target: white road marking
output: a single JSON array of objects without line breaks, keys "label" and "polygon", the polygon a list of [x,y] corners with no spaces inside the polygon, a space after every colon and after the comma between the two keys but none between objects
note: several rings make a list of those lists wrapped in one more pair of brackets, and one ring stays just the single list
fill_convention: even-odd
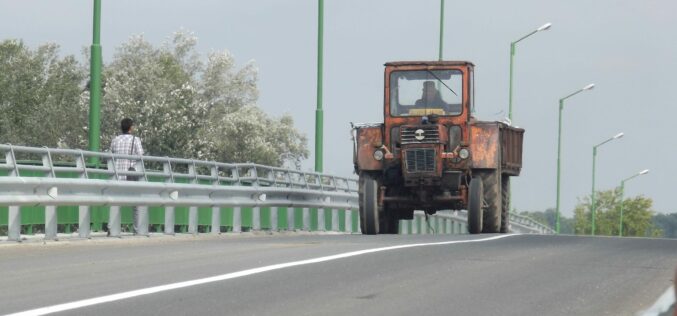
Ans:
[{"label": "white road marking", "polygon": [[204,278],[152,287],[109,295],[45,307],[14,313],[5,316],[33,316],[42,315],[71,310],[140,296],[216,282],[247,276],[275,270],[298,266],[324,262],[373,253],[394,250],[417,247],[456,244],[490,241],[517,235],[518,234],[508,234],[479,239],[449,241],[443,242],[410,244],[378,248],[368,249],[309,259],[272,265]]},{"label": "white road marking", "polygon": [[[645,316],[658,316],[664,313],[670,309],[676,302],[677,292],[674,286],[670,286],[659,298],[654,304],[654,305],[647,310],[638,315]],[[674,307],[677,308],[677,305]]]}]

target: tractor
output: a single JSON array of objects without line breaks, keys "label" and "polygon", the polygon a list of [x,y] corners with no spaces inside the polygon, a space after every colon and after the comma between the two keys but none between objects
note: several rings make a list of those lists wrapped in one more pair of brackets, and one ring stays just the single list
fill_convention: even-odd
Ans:
[{"label": "tractor", "polygon": [[415,210],[422,210],[429,216],[441,210],[467,210],[467,227],[469,233],[507,233],[509,229],[510,177],[519,175],[522,165],[522,146],[524,129],[514,127],[508,122],[479,121],[474,116],[474,64],[466,61],[416,61],[412,62],[390,62],[385,64],[384,107],[384,123],[352,124],[354,170],[359,176],[359,210],[362,234],[398,234],[400,220],[412,219]]}]

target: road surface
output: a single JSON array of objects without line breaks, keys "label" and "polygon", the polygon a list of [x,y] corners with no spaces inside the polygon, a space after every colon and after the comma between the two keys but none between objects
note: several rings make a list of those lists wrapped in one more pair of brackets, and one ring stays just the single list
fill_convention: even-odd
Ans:
[{"label": "road surface", "polygon": [[563,236],[513,235],[446,236],[438,235],[407,236],[313,235],[279,236],[229,236],[216,237],[136,238],[0,246],[0,315],[44,308],[42,312],[60,311],[54,315],[442,315],[633,315],[649,306],[670,286],[677,261],[677,240]]}]

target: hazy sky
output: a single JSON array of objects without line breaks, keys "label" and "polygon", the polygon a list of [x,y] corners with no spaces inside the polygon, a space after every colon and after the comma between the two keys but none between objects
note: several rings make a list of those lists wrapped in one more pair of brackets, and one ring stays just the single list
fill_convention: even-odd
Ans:
[{"label": "hazy sky", "polygon": [[[567,100],[563,120],[562,211],[569,216],[579,197],[591,193],[592,146],[622,131],[626,137],[600,147],[598,157],[597,189],[608,189],[620,184],[620,180],[644,169],[651,169],[650,173],[626,184],[626,196],[643,194],[654,199],[654,208],[660,212],[677,212],[672,199],[677,179],[677,142],[672,134],[677,116],[677,0],[614,1],[602,0],[537,1],[533,0],[494,1],[460,1],[446,0],[444,58],[451,60],[470,60],[476,64],[477,117],[488,120],[502,119],[507,111],[509,43],[545,23],[553,22],[553,29],[533,36],[518,44],[515,69],[514,124],[526,128],[523,175],[513,182],[514,207],[523,210],[541,210],[555,206],[557,126],[557,100],[593,81],[597,88]],[[291,113],[299,129],[307,134],[313,152],[316,66],[317,0],[258,0],[254,1],[194,0],[103,0],[102,44],[105,61],[109,61],[116,47],[134,34],[143,34],[153,43],[161,43],[172,33],[182,28],[194,31],[199,38],[199,52],[227,49],[232,52],[240,65],[253,58],[260,69],[260,106],[272,114]],[[325,0],[325,171],[343,175],[352,174],[352,151],[349,136],[349,122],[382,121],[383,85],[383,62],[398,60],[436,60],[438,47],[439,0]],[[92,0],[0,0],[0,39],[19,38],[32,46],[49,41],[61,44],[63,54],[78,54],[91,43]],[[313,168],[311,156],[304,168]]]}]

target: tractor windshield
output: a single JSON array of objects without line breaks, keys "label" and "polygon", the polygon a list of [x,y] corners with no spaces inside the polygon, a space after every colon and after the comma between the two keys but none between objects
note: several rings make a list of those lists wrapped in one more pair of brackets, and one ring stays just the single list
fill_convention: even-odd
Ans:
[{"label": "tractor windshield", "polygon": [[435,114],[443,116],[450,116],[462,114],[462,72],[458,70],[417,70],[415,71],[393,71],[390,76],[390,113],[394,116],[421,116]]}]

